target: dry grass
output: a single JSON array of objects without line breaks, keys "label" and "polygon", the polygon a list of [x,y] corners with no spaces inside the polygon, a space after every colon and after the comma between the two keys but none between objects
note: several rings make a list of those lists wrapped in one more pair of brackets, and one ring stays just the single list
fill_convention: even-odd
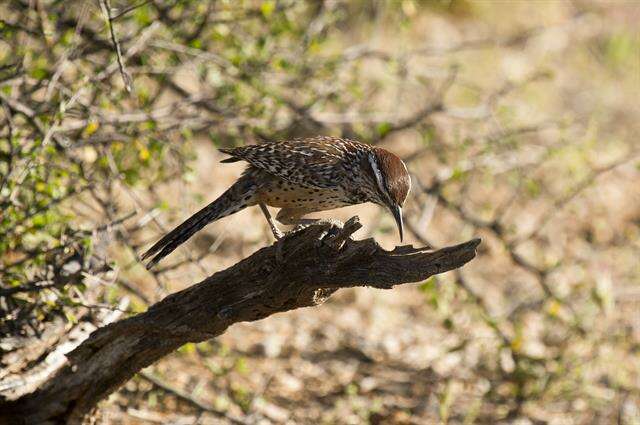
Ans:
[{"label": "dry grass", "polygon": [[[300,131],[364,135],[405,157],[415,182],[407,205],[408,243],[439,246],[479,236],[484,240],[479,257],[459,272],[388,292],[365,289],[342,291],[324,305],[235,326],[217,340],[185,347],[144,371],[200,404],[186,400],[138,375],[101,406],[106,423],[224,423],[212,410],[223,410],[248,423],[579,424],[640,424],[640,146],[640,37],[638,31],[640,8],[636,2],[495,1],[401,2],[402,20],[379,6],[373,15],[353,16],[346,28],[331,28],[325,52],[361,53],[355,66],[338,68],[335,75],[315,78],[304,91],[280,84],[289,98],[305,100],[310,91],[336,86],[348,92],[353,76],[365,81],[345,104],[317,102],[299,120],[313,118],[321,126]],[[228,267],[270,241],[270,232],[257,207],[212,224],[163,264],[168,265],[212,251],[201,260],[151,275],[133,260],[132,251],[116,243],[110,252],[120,267],[121,277],[152,301],[197,282],[210,273]],[[240,174],[241,166],[218,164],[220,157],[209,139],[197,133],[192,146],[195,154],[189,179],[173,179],[150,192],[145,189],[118,190],[118,211],[149,208],[161,198],[170,208],[156,219],[168,229],[217,196]],[[392,218],[372,205],[333,211],[330,216],[345,219],[357,212],[365,226],[356,236],[374,235],[385,248],[397,244]],[[188,60],[176,71],[187,90],[199,91],[209,83],[198,79],[197,66]],[[385,131],[435,101],[444,106],[400,130]],[[161,234],[152,224],[130,236],[134,250]],[[142,299],[133,297],[134,310],[146,308]]]}]

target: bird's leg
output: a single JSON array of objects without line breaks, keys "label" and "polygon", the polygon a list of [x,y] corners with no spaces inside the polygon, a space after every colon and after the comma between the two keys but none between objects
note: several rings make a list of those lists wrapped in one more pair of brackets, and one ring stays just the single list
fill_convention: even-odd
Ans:
[{"label": "bird's leg", "polygon": [[277,240],[281,239],[284,235],[284,233],[280,230],[279,230],[274,221],[265,204],[261,202],[260,201],[259,205],[266,219],[273,234],[275,239]]}]

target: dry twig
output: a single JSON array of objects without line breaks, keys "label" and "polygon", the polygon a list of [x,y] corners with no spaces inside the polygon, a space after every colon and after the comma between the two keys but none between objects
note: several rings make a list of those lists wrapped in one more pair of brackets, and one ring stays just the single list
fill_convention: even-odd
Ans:
[{"label": "dry twig", "polygon": [[[126,90],[130,93],[132,92],[132,79],[130,75],[126,70],[122,56],[121,46],[116,36],[113,24],[113,19],[111,15],[111,9],[110,0],[101,0],[100,3],[102,10],[105,15],[106,20],[110,33],[111,39],[115,48],[119,68],[124,84]],[[117,15],[116,18],[120,16],[121,15]]]}]

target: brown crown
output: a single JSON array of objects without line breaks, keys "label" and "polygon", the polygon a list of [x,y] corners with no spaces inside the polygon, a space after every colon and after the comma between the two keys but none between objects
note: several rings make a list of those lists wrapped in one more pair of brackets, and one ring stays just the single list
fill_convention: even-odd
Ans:
[{"label": "brown crown", "polygon": [[406,167],[402,160],[394,154],[382,148],[376,148],[375,153],[380,170],[385,180],[387,188],[392,200],[397,204],[402,206],[411,188],[411,179]]}]

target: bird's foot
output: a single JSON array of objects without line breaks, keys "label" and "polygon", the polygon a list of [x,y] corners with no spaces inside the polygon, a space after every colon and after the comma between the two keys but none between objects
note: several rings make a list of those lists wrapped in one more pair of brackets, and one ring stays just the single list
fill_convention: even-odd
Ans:
[{"label": "bird's foot", "polygon": [[332,227],[336,227],[341,228],[342,226],[342,222],[338,220],[328,218],[330,219],[302,219],[298,221],[296,225],[289,233],[294,233],[302,230],[312,225],[323,224],[327,224]]},{"label": "bird's foot", "polygon": [[286,233],[283,232],[276,227],[275,226],[271,228],[271,230],[275,239],[278,241],[282,239],[282,238],[286,236]]},{"label": "bird's foot", "polygon": [[318,245],[322,244],[327,238],[331,238],[339,233],[343,227],[343,223],[339,220],[335,219],[321,219],[316,222],[319,224],[326,224],[330,226],[324,231],[322,233],[318,239]]},{"label": "bird's foot", "polygon": [[321,243],[326,237],[330,237],[338,232],[342,229],[343,225],[341,221],[334,219],[302,219],[297,222],[294,228],[287,232],[287,235],[292,235],[305,229],[313,225],[323,224],[328,225],[327,230],[322,232],[318,239],[318,243]]},{"label": "bird's foot", "polygon": [[287,234],[293,234],[301,231],[315,223],[306,223],[304,224],[299,224],[295,225],[292,229],[287,232]]}]

